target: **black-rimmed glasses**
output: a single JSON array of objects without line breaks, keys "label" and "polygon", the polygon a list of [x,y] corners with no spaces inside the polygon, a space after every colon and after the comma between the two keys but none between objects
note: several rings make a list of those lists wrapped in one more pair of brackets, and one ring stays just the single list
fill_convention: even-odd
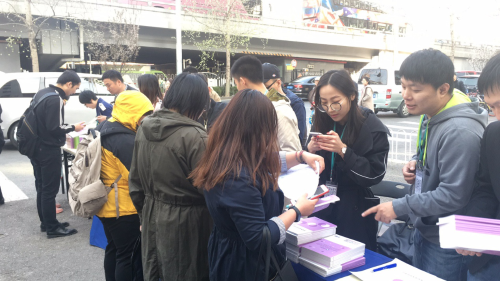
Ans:
[{"label": "black-rimmed glasses", "polygon": [[279,80],[275,80],[274,82],[267,87],[265,88],[268,90]]},{"label": "black-rimmed glasses", "polygon": [[335,112],[339,112],[342,108],[342,103],[343,101],[335,103],[333,103],[329,105],[326,103],[321,103],[315,107],[321,112],[326,113],[328,112],[328,108],[330,108],[331,111]]}]

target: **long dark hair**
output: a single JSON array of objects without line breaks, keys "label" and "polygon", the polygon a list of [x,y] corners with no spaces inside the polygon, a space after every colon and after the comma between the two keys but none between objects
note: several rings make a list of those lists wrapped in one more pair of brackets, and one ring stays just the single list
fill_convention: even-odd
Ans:
[{"label": "long dark hair", "polygon": [[216,185],[225,181],[229,175],[238,176],[244,167],[249,173],[254,184],[260,183],[262,187],[262,195],[266,193],[267,189],[272,185],[274,190],[278,189],[277,181],[280,171],[280,162],[277,154],[279,150],[277,132],[277,114],[270,100],[259,91],[247,89],[238,92],[217,120],[211,130],[206,150],[200,161],[190,177],[194,179],[194,185],[209,190]]},{"label": "long dark hair", "polygon": [[[343,141],[346,145],[351,146],[353,145],[357,138],[360,130],[363,124],[364,118],[358,106],[358,92],[357,92],[353,81],[349,75],[345,70],[331,70],[324,74],[320,79],[318,85],[315,90],[314,97],[315,104],[317,107],[320,103],[320,89],[324,86],[329,85],[335,88],[344,94],[350,102],[350,109],[347,115],[346,129]],[[320,132],[324,134],[333,129],[335,123],[327,113],[320,112],[316,109],[314,113],[315,117],[313,127],[313,131]]]},{"label": "long dark hair", "polygon": [[154,106],[158,101],[163,99],[163,97],[161,93],[161,89],[160,89],[158,77],[152,74],[145,74],[138,77],[138,83],[139,91],[145,95],[146,95],[153,105]]},{"label": "long dark hair", "polygon": [[163,101],[164,108],[173,109],[179,113],[188,117],[194,120],[197,120],[201,114],[210,104],[210,98],[207,85],[203,79],[195,74],[181,73],[175,78],[167,92]]}]

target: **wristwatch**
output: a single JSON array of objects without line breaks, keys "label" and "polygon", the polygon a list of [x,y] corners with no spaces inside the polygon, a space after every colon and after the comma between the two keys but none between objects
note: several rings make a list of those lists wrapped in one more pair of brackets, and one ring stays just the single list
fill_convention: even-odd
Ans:
[{"label": "wristwatch", "polygon": [[343,154],[345,155],[347,148],[347,146],[345,146],[341,149],[342,153]]},{"label": "wristwatch", "polygon": [[289,210],[292,209],[296,212],[296,218],[295,222],[299,222],[301,218],[301,213],[297,207],[295,206],[293,206],[289,208]]}]

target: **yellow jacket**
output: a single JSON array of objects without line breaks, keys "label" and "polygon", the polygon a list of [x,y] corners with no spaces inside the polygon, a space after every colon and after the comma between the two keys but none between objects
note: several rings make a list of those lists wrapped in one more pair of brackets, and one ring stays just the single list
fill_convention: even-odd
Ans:
[{"label": "yellow jacket", "polygon": [[[129,192],[129,186],[128,182],[130,165],[131,165],[134,146],[135,135],[139,121],[146,113],[152,112],[154,108],[148,98],[138,91],[124,91],[116,99],[111,118],[103,124],[100,130],[101,135],[102,155],[101,179],[106,186],[111,186],[114,181],[121,175],[122,176],[118,183],[118,193],[119,215],[123,216],[137,214],[136,209],[132,202]],[[108,195],[108,200],[96,216],[100,217],[107,218],[117,217],[115,195],[115,191],[113,188]]]}]

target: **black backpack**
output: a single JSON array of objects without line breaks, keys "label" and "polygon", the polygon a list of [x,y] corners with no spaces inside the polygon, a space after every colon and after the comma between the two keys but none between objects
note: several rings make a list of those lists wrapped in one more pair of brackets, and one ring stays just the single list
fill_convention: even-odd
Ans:
[{"label": "black backpack", "polygon": [[20,119],[18,123],[16,136],[17,136],[18,145],[18,149],[21,154],[30,157],[28,158],[33,158],[38,147],[40,142],[37,133],[37,118],[34,111],[37,106],[45,99],[51,96],[59,96],[59,94],[55,92],[50,92],[43,96],[35,103],[35,96],[32,100],[28,108]]}]

